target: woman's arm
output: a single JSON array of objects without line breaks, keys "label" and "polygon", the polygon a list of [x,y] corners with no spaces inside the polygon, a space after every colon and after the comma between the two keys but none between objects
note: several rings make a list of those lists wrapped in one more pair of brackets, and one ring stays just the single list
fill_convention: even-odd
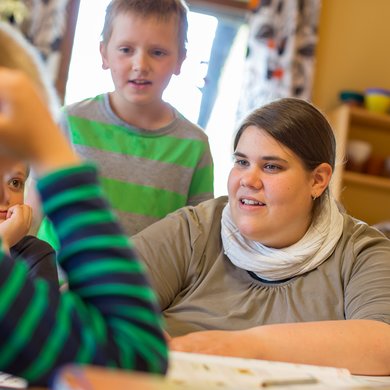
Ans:
[{"label": "woman's arm", "polygon": [[330,321],[266,325],[240,331],[208,331],[192,333],[184,336],[171,339],[169,343],[171,349],[181,351],[280,361],[295,363],[340,367],[349,369],[353,374],[368,375],[390,375],[390,326],[382,322],[371,320],[341,320],[339,321]]}]

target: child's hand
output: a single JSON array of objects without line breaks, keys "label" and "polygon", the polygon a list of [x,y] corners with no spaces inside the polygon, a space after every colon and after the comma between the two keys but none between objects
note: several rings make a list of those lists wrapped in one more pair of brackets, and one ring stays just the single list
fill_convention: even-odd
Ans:
[{"label": "child's hand", "polygon": [[[1,68],[0,71],[0,132],[1,146],[0,153],[5,156],[10,155],[16,156],[20,160],[33,157],[40,154],[40,149],[36,147],[37,142],[43,143],[44,139],[42,133],[44,128],[50,141],[50,127],[55,125],[50,123],[50,116],[42,103],[41,98],[28,78],[22,72]],[[38,141],[33,141],[33,133]]]},{"label": "child's hand", "polygon": [[0,223],[0,236],[2,241],[3,249],[8,252],[10,248],[22,239],[28,232],[30,228],[32,220],[32,210],[30,206],[24,204],[20,205],[15,205],[9,208],[5,222]]},{"label": "child's hand", "polygon": [[48,171],[78,163],[78,159],[73,152],[65,137],[54,122],[50,113],[37,89],[27,76],[21,72],[0,67],[0,150],[1,162],[20,160],[29,160],[40,175]]}]

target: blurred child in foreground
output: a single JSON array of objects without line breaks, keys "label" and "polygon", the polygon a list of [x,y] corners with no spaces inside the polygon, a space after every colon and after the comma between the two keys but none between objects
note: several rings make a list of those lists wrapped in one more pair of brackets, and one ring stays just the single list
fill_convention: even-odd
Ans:
[{"label": "blurred child in foreground", "polygon": [[[93,164],[82,164],[55,122],[47,107],[45,90],[40,83],[20,66],[13,70],[3,62],[0,67],[0,176],[2,180],[8,170],[19,161],[25,161],[31,167],[38,182],[38,189],[45,212],[50,218],[61,242],[59,260],[68,275],[69,290],[53,297],[49,293],[49,285],[42,279],[32,281],[24,264],[9,257],[6,250],[0,250],[0,288],[2,292],[0,302],[0,370],[26,378],[32,384],[48,385],[57,368],[69,362],[101,365],[159,373],[164,373],[167,366],[167,350],[161,327],[161,319],[157,312],[155,297],[128,240],[108,206],[99,184],[97,171]],[[17,45],[23,40],[16,31],[0,23],[0,51],[4,48],[4,41],[14,40],[12,47],[18,47],[18,54],[23,58],[30,58],[23,44]],[[0,203],[4,203],[5,195],[4,187],[0,185]],[[9,58],[0,56],[1,60]]]}]

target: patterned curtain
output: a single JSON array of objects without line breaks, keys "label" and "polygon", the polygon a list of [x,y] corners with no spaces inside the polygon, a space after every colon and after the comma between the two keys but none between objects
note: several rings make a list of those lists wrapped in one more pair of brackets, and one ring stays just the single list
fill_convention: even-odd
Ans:
[{"label": "patterned curtain", "polygon": [[242,119],[245,115],[254,109],[272,100],[282,97],[298,97],[303,99],[310,100],[311,96],[315,47],[317,40],[317,29],[321,0],[261,0],[259,5],[250,18],[250,29],[246,65],[243,87],[238,110],[238,120]]},{"label": "patterned curtain", "polygon": [[66,7],[69,0],[23,0],[28,9],[28,16],[22,24],[21,29],[24,34],[28,39],[39,51],[48,68],[49,73],[53,82],[55,82],[58,74],[61,57],[61,52],[60,52],[62,40],[66,30]]},{"label": "patterned curtain", "polygon": [[48,76],[54,84],[58,76],[61,59],[61,44],[66,31],[67,15],[66,10],[69,0],[0,0],[0,20],[8,22],[20,30],[29,41],[36,47],[48,69]]}]

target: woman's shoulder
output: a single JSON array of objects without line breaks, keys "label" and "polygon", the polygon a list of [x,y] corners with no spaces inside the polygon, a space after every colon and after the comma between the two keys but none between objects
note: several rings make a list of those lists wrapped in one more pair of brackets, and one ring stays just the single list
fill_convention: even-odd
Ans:
[{"label": "woman's shoulder", "polygon": [[369,250],[381,250],[389,256],[390,254],[390,239],[385,236],[381,231],[365,222],[355,218],[348,214],[344,214],[344,225],[343,234],[341,239],[345,244],[350,246],[350,250],[357,254]]},{"label": "woman's shoulder", "polygon": [[220,231],[221,219],[222,211],[227,203],[227,196],[216,198],[204,201],[195,206],[185,206],[169,214],[162,219],[154,223],[132,237],[134,242],[144,241],[150,239],[156,240],[157,238],[172,239],[186,238],[192,241],[196,241],[201,237],[206,237],[213,231]]},{"label": "woman's shoulder", "polygon": [[189,219],[197,223],[208,223],[220,221],[224,207],[228,204],[228,200],[227,196],[221,196],[216,198],[215,198],[204,201],[195,206],[187,206],[180,209],[176,211],[176,213],[184,215]]},{"label": "woman's shoulder", "polygon": [[378,228],[354,217],[348,214],[344,214],[344,233],[348,233],[350,237],[353,237],[359,239],[366,237],[373,237],[373,238],[377,237],[381,239],[383,238],[387,238]]}]

